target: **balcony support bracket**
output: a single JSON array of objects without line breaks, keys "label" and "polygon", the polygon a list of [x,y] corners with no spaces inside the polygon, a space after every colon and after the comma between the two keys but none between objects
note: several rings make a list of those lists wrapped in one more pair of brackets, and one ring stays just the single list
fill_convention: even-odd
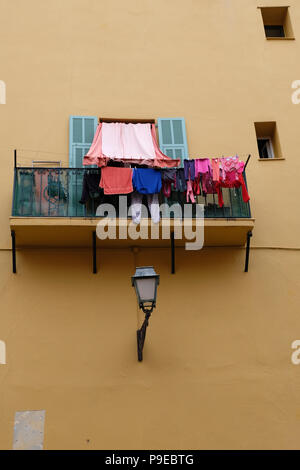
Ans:
[{"label": "balcony support bracket", "polygon": [[93,254],[93,274],[97,274],[98,270],[97,269],[97,242],[96,244],[97,238],[96,233],[97,232],[93,231],[92,236]]},{"label": "balcony support bracket", "polygon": [[175,274],[175,237],[174,232],[175,231],[171,232],[171,274]]},{"label": "balcony support bracket", "polygon": [[245,272],[248,272],[249,263],[250,247],[250,240],[252,236],[252,231],[248,231],[247,236],[246,254],[245,265]]},{"label": "balcony support bracket", "polygon": [[13,230],[11,231],[12,245],[12,270],[13,274],[15,274],[17,273],[16,264],[16,240],[15,231]]}]

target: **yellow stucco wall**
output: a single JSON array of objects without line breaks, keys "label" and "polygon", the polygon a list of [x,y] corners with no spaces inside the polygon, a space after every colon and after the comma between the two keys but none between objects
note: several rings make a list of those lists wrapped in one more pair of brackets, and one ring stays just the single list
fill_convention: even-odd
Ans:
[{"label": "yellow stucco wall", "polygon": [[[177,274],[171,277],[169,250],[141,250],[136,256],[128,250],[104,250],[99,253],[99,275],[90,274],[90,253],[82,250],[54,253],[47,251],[27,251],[18,254],[19,274],[15,278],[10,272],[10,255],[2,256],[1,279],[1,335],[7,344],[7,366],[0,367],[1,397],[0,403],[1,417],[0,448],[11,448],[14,412],[18,410],[46,409],[45,448],[131,448],[241,448],[298,448],[300,420],[300,367],[291,363],[291,342],[299,336],[299,254],[256,250],[251,254],[251,268],[248,274],[241,272],[245,254],[239,249],[209,248],[197,253],[177,252]],[[136,265],[154,264],[161,277],[158,295],[158,306],[151,319],[142,363],[137,363],[135,331],[139,322],[134,291],[130,285],[130,277]]]},{"label": "yellow stucco wall", "polygon": [[[0,221],[0,340],[5,341],[7,349],[6,365],[0,365],[0,449],[12,448],[14,413],[23,410],[46,410],[45,448],[130,448],[299,448],[300,416],[299,380],[300,367],[291,363],[291,343],[300,337],[299,303],[300,227],[298,201],[299,190],[300,106],[292,103],[292,81],[299,79],[300,4],[297,0],[288,1],[295,41],[266,41],[259,6],[283,6],[282,0],[185,0],[52,0],[48,3],[37,0],[0,0],[0,77],[7,85],[7,103],[0,106]],[[177,270],[175,277],[170,275],[170,252],[165,249],[143,249],[135,255],[129,248],[98,250],[99,274],[91,275],[91,253],[87,250],[23,250],[18,252],[18,275],[11,274],[9,221],[13,181],[13,149],[18,148],[19,164],[29,165],[32,159],[61,160],[68,166],[68,120],[70,115],[90,115],[131,118],[185,117],[191,157],[240,154],[243,159],[252,154],[247,172],[252,214],[256,218],[249,274],[243,273],[244,248],[211,248],[189,253],[180,248],[176,254]],[[161,277],[157,309],[153,314],[146,342],[144,363],[136,361],[136,330],[141,321],[130,279],[137,265],[153,264]],[[276,121],[283,160],[258,162],[254,122]]]}]

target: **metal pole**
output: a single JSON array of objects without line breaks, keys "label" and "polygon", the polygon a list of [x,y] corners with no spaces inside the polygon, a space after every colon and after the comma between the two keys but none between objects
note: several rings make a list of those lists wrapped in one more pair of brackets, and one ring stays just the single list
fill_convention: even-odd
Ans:
[{"label": "metal pole", "polygon": [[146,331],[149,324],[149,319],[151,315],[153,308],[152,310],[146,313],[146,316],[142,326],[140,330],[137,331],[137,347],[138,357],[138,361],[141,362],[143,361],[143,351],[146,335]]},{"label": "metal pole", "polygon": [[250,230],[247,234],[247,242],[246,251],[245,268],[245,272],[248,272],[249,261],[250,247],[250,240],[252,236],[252,232]]},{"label": "metal pole", "polygon": [[12,269],[14,274],[18,273],[17,272],[16,265],[16,242],[15,231],[13,230],[11,231],[12,243]]},{"label": "metal pole", "polygon": [[92,235],[93,243],[93,274],[97,274],[97,260],[96,243],[97,238],[96,236],[96,232],[94,231]]},{"label": "metal pole", "polygon": [[175,236],[173,231],[171,234],[171,274],[175,274]]},{"label": "metal pole", "polygon": [[251,154],[249,154],[246,162],[244,168],[244,172],[246,168],[251,157]]},{"label": "metal pole", "polygon": [[16,207],[17,195],[16,197],[17,185],[17,150],[14,150],[14,172],[13,189],[12,208],[12,216],[17,215],[18,211],[18,208]]}]

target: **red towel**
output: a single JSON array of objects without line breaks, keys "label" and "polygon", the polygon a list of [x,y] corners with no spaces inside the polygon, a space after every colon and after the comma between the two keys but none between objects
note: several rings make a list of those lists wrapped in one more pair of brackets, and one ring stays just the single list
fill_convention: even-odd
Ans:
[{"label": "red towel", "polygon": [[131,168],[107,167],[103,167],[101,171],[101,178],[100,185],[104,190],[104,194],[108,195],[117,194],[127,194],[133,192],[132,178],[133,173]]}]

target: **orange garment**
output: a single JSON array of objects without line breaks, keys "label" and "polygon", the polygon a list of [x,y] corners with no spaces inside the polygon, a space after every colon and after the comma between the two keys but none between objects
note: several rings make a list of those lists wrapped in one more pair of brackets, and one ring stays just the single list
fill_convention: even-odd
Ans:
[{"label": "orange garment", "polygon": [[212,166],[213,177],[213,181],[219,181],[220,175],[220,165],[219,158],[213,158],[211,162]]},{"label": "orange garment", "polygon": [[132,181],[133,172],[131,168],[108,167],[104,167],[101,172],[101,176],[100,187],[104,189],[104,194],[108,195],[119,194],[128,194],[133,192],[133,188]]}]

